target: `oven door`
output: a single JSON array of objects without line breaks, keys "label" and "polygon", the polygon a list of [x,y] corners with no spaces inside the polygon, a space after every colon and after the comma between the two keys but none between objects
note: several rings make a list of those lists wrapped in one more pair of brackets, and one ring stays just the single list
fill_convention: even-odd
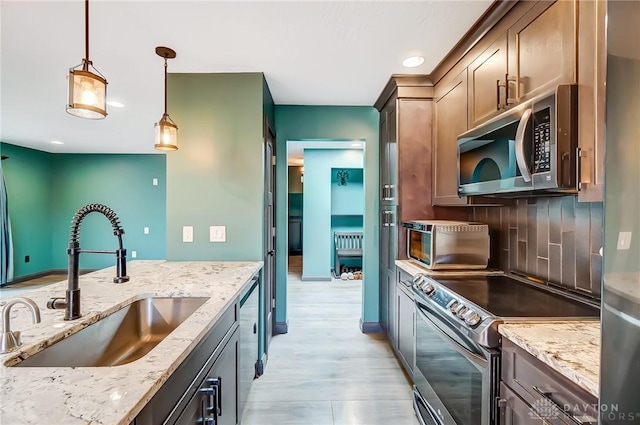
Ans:
[{"label": "oven door", "polygon": [[464,334],[465,329],[457,327],[442,316],[425,302],[416,298],[416,360],[414,374],[414,381],[417,392],[413,403],[417,413],[425,425],[494,425],[496,420],[494,401],[498,395],[500,351],[481,347]]}]

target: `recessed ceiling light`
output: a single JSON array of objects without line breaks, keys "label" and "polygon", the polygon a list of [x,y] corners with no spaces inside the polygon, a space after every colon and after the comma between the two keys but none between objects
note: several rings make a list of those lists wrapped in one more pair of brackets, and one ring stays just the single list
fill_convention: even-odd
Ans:
[{"label": "recessed ceiling light", "polygon": [[354,147],[360,147],[363,145],[360,143],[352,143],[351,146]]},{"label": "recessed ceiling light", "polygon": [[107,105],[118,108],[121,108],[125,106],[124,104],[118,101],[107,101]]},{"label": "recessed ceiling light", "polygon": [[64,143],[64,142],[56,140],[51,141],[52,144],[61,145],[65,144]]},{"label": "recessed ceiling light", "polygon": [[405,67],[411,68],[419,66],[423,64],[424,62],[424,57],[418,56],[413,56],[407,58],[403,60],[402,65]]}]

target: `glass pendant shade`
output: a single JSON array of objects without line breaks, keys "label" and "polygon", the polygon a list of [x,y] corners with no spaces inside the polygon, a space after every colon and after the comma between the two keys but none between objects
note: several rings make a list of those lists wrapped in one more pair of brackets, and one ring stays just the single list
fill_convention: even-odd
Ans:
[{"label": "glass pendant shade", "polygon": [[154,148],[158,150],[173,151],[178,149],[177,133],[178,129],[177,125],[171,120],[167,114],[163,114],[163,116],[159,122],[155,123],[155,143]]},{"label": "glass pendant shade", "polygon": [[79,117],[93,119],[102,119],[107,116],[106,107],[106,98],[107,81],[99,75],[90,71],[86,63],[81,69],[70,69],[68,78],[69,80],[69,96],[66,109],[68,113]]}]

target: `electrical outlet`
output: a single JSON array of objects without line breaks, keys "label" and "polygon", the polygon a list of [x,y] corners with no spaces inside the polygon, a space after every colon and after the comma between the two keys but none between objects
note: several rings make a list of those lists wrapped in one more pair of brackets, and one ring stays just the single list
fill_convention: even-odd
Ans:
[{"label": "electrical outlet", "polygon": [[131,251],[131,257],[133,258],[137,258],[137,251]]},{"label": "electrical outlet", "polygon": [[193,242],[193,226],[183,226],[183,242]]},{"label": "electrical outlet", "polygon": [[226,242],[226,226],[210,226],[210,242]]},{"label": "electrical outlet", "polygon": [[632,232],[619,232],[619,234],[617,246],[617,250],[628,250],[630,249],[630,245],[632,234]]},{"label": "electrical outlet", "polygon": [[143,232],[145,234],[149,234],[149,227],[144,227]]},{"label": "electrical outlet", "polygon": [[153,178],[152,183],[155,186],[159,185],[158,184],[158,180],[157,178]]},{"label": "electrical outlet", "polygon": [[24,258],[24,262],[27,263],[31,262],[30,261],[30,256],[28,255],[27,254]]}]

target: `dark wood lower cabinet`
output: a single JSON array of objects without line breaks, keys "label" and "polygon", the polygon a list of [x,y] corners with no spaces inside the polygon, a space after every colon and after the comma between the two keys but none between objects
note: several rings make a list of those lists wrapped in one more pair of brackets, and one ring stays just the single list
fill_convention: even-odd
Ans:
[{"label": "dark wood lower cabinet", "polygon": [[500,425],[574,425],[578,424],[589,425],[598,425],[597,398],[565,377],[506,338],[503,338],[502,349],[502,359],[500,397],[498,402],[501,420]]},{"label": "dark wood lower cabinet", "polygon": [[238,419],[237,404],[237,369],[238,347],[238,330],[236,330],[224,346],[192,398],[176,421],[175,425],[194,425],[198,424],[219,425],[235,425]]}]

